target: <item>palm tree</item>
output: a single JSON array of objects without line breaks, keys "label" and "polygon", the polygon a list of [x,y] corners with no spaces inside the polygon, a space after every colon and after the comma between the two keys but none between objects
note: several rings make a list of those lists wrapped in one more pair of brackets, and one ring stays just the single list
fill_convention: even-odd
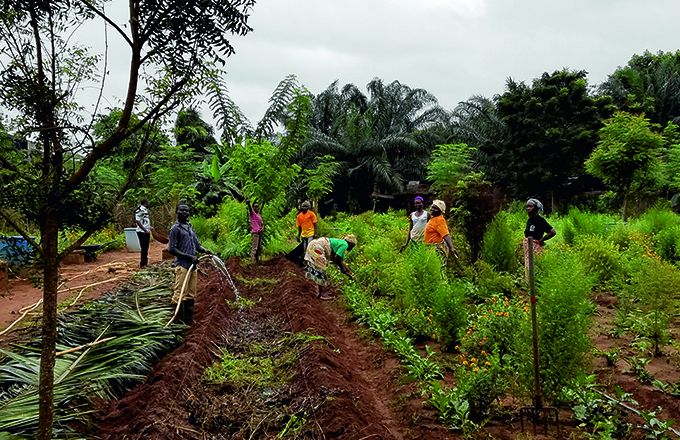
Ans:
[{"label": "palm tree", "polygon": [[[316,157],[331,155],[340,163],[340,170],[333,194],[339,204],[354,210],[366,209],[369,205],[371,194],[376,191],[401,191],[406,178],[416,174],[424,177],[425,172],[423,162],[429,158],[431,145],[422,142],[417,132],[427,130],[441,120],[445,113],[438,105],[435,97],[423,89],[413,89],[396,81],[386,85],[377,77],[367,85],[368,98],[354,84],[347,84],[339,92],[337,80],[315,98],[311,121],[310,140],[304,144],[300,152],[299,161],[304,165],[312,166]],[[413,168],[421,168],[420,173],[412,173]]]}]

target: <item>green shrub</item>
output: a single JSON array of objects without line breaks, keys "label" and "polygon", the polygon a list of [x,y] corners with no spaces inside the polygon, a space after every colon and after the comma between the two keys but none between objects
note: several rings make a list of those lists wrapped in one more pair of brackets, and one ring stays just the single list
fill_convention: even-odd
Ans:
[{"label": "green shrub", "polygon": [[482,260],[478,260],[473,267],[474,273],[472,277],[473,284],[470,289],[470,294],[473,299],[477,300],[486,301],[489,297],[500,294],[509,295],[515,290],[516,277],[511,274],[497,272],[494,267]]},{"label": "green shrub", "polygon": [[523,322],[528,321],[528,304],[521,298],[508,298],[501,295],[496,295],[489,298],[485,303],[478,306],[466,331],[461,340],[461,352],[469,358],[483,358],[494,352],[498,353],[502,360],[515,363],[514,357],[518,348],[518,341],[521,337]]},{"label": "green shrub", "polygon": [[504,212],[500,212],[493,220],[488,227],[485,233],[481,249],[481,258],[488,263],[495,267],[497,270],[511,272],[517,268],[518,262],[515,254],[515,250],[517,246],[517,235],[508,222],[508,214]]},{"label": "green shrub", "polygon": [[461,281],[457,281],[449,284],[440,284],[432,293],[432,319],[435,326],[437,335],[439,340],[446,345],[453,346],[458,340],[462,329],[466,326],[467,320],[466,294],[468,289],[467,284]]},{"label": "green shrub", "polygon": [[605,237],[609,235],[619,220],[610,215],[584,212],[576,208],[571,208],[566,218],[561,227],[560,235],[564,243],[571,245],[577,243],[579,238],[583,236],[590,236]]},{"label": "green shrub", "polygon": [[[618,248],[609,241],[601,237],[592,235],[581,237],[576,246],[579,258],[587,272],[595,276],[597,286],[604,289],[611,282],[617,283],[624,274],[624,261]],[[566,274],[567,277],[573,278],[573,275]]]},{"label": "green shrub", "polygon": [[666,261],[676,264],[680,259],[680,225],[674,225],[660,231],[654,238],[654,248],[658,255]]},{"label": "green shrub", "polygon": [[482,358],[474,358],[464,359],[460,366],[454,371],[457,383],[458,396],[469,403],[469,417],[475,421],[481,421],[490,414],[494,407],[494,403],[500,398],[504,396],[508,388],[508,378],[501,364],[501,359],[496,351]]},{"label": "green shrub", "polygon": [[[587,333],[589,328],[594,307],[589,298],[594,281],[581,262],[582,254],[556,249],[552,252],[547,252],[542,256],[537,272],[537,314],[539,330],[541,373],[544,394],[549,398],[557,396],[562,388],[585,370],[591,350],[591,342]],[[533,375],[527,374],[524,378],[529,379]],[[532,365],[529,361],[524,366]]]},{"label": "green shrub", "polygon": [[639,336],[650,339],[653,344],[655,354],[659,354],[661,345],[667,344],[670,340],[668,328],[675,298],[680,290],[680,272],[673,266],[656,258],[645,257],[639,259],[639,264],[631,275],[630,282],[625,287],[622,293],[622,306],[618,324],[632,331]]},{"label": "green shrub", "polygon": [[649,235],[655,235],[663,230],[680,225],[680,217],[669,209],[667,206],[658,205],[648,210],[636,220],[632,222],[635,229]]}]

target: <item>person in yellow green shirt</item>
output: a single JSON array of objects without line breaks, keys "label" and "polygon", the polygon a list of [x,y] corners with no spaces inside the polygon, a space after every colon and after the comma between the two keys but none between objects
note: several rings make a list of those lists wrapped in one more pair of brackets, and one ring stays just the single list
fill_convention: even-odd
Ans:
[{"label": "person in yellow green shirt", "polygon": [[311,206],[309,202],[306,201],[301,204],[301,209],[296,218],[296,222],[298,229],[298,233],[297,240],[302,243],[304,251],[306,250],[309,243],[317,234],[317,218],[314,212],[310,210]]},{"label": "person in yellow green shirt", "polygon": [[434,200],[430,209],[431,217],[426,226],[424,232],[424,243],[437,246],[437,250],[442,252],[445,259],[450,252],[454,252],[453,244],[449,232],[448,226],[443,214],[445,212],[446,208],[445,202],[441,200]]}]

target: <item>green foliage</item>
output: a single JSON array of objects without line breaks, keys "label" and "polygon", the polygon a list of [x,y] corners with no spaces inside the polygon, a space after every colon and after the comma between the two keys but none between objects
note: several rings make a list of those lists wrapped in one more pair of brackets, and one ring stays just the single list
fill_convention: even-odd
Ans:
[{"label": "green foliage", "polygon": [[[583,265],[587,272],[595,277],[595,285],[600,288],[604,288],[613,282],[619,282],[624,273],[625,268],[623,259],[618,248],[608,240],[597,236],[583,236],[576,244],[576,250]],[[567,279],[571,279],[574,276],[569,274]]]},{"label": "green foliage", "polygon": [[620,392],[617,399],[610,400],[597,391],[596,378],[593,374],[589,376],[580,376],[565,388],[562,399],[571,403],[574,415],[581,429],[587,429],[592,435],[602,439],[629,438],[632,432],[632,425],[626,421],[627,417],[625,410],[619,403],[632,403],[629,395]]},{"label": "green foliage", "polygon": [[431,293],[432,299],[432,320],[436,327],[437,339],[450,346],[453,346],[458,341],[460,332],[467,324],[467,313],[466,296],[468,288],[467,284],[461,281],[446,284],[442,283]]},{"label": "green foliage", "polygon": [[591,349],[591,343],[588,332],[594,307],[588,298],[595,282],[591,274],[592,269],[587,269],[583,263],[583,253],[576,253],[556,249],[546,253],[539,260],[537,271],[538,298],[537,311],[539,330],[539,348],[543,391],[549,399],[559,395],[561,389],[573,378],[584,372]]},{"label": "green foliage", "polygon": [[571,71],[566,69],[549,73],[545,73],[528,85],[509,79],[506,85],[506,90],[497,100],[498,115],[506,128],[500,133],[508,133],[494,142],[487,141],[479,145],[482,168],[491,181],[511,190],[514,195],[534,194],[540,196],[551,192],[557,197],[579,189],[567,184],[573,177],[583,175],[583,162],[596,145],[597,131],[602,125],[602,120],[611,114],[609,97],[594,97],[589,91],[585,71]]},{"label": "green foliage", "polygon": [[617,219],[609,215],[586,212],[582,211],[576,207],[572,207],[569,211],[560,228],[560,236],[563,242],[570,245],[574,245],[582,236],[590,236],[607,237],[612,233],[612,229],[618,225]]},{"label": "green foliage", "polygon": [[462,431],[463,437],[468,438],[482,427],[482,423],[478,424],[470,418],[470,406],[467,400],[461,397],[461,393],[457,387],[450,390],[445,389],[439,382],[432,382],[430,388],[431,395],[427,401],[438,411],[439,417],[443,424],[452,429]]},{"label": "green foliage", "polygon": [[241,190],[244,197],[252,201],[257,201],[263,205],[269,205],[277,214],[283,211],[286,201],[286,190],[296,180],[301,168],[295,164],[291,165],[280,149],[268,141],[256,142],[248,139],[243,145],[236,145],[230,152],[227,164],[227,176]]},{"label": "green foliage", "polygon": [[518,260],[516,254],[517,244],[519,241],[517,235],[517,230],[512,228],[508,220],[508,214],[500,211],[489,225],[484,235],[483,243],[481,249],[481,257],[484,261],[492,266],[499,271],[513,272],[518,266]]},{"label": "green foliage", "polygon": [[330,155],[326,155],[316,158],[316,166],[313,168],[307,168],[303,170],[305,177],[304,182],[307,197],[317,202],[333,190],[333,180],[340,171],[340,164],[336,162],[334,157]]},{"label": "green foliage", "polygon": [[502,366],[498,352],[494,352],[482,358],[464,359],[455,372],[457,384],[458,396],[469,403],[470,418],[477,422],[482,421],[493,412],[495,401],[504,396],[509,385],[509,379]]},{"label": "green foliage", "polygon": [[656,53],[645,51],[642,55],[634,54],[625,66],[617,68],[600,87],[601,92],[612,97],[618,108],[635,113],[644,113],[654,122],[664,124],[680,116],[680,51],[670,52],[660,51]]},{"label": "green foliage", "polygon": [[597,146],[585,163],[587,172],[601,179],[615,191],[624,198],[623,210],[623,220],[627,219],[627,207],[626,202],[632,190],[639,191],[646,188],[653,187],[659,183],[658,169],[660,165],[658,156],[663,145],[663,138],[660,134],[653,132],[648,119],[626,113],[620,112],[606,122],[604,127],[600,129],[599,134],[600,139]]},{"label": "green foliage", "polygon": [[432,188],[439,192],[450,192],[453,186],[467,174],[471,172],[472,157],[476,149],[465,144],[444,144],[436,146],[429,165],[427,179],[433,182]]},{"label": "green foliage", "polygon": [[644,338],[648,338],[652,341],[655,355],[660,354],[660,346],[667,344],[670,340],[668,328],[676,294],[680,289],[680,274],[676,267],[654,258],[641,257],[641,262],[630,275],[630,282],[625,286],[622,297],[624,303],[621,308],[623,315],[619,320],[619,325],[632,331],[637,335]]},{"label": "green foliage", "polygon": [[497,295],[489,298],[485,303],[478,306],[461,341],[461,351],[464,355],[463,360],[479,360],[483,363],[490,353],[497,353],[502,361],[514,363],[519,362],[515,357],[517,352],[526,349],[521,346],[523,337],[526,337],[526,323],[528,319],[528,306],[526,302],[518,298],[509,299],[509,298]]}]

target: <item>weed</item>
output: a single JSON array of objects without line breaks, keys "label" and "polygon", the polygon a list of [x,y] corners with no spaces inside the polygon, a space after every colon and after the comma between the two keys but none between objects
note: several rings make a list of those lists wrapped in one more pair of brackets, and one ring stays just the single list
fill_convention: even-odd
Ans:
[{"label": "weed", "polygon": [[247,298],[243,296],[239,296],[236,300],[226,300],[227,306],[231,309],[250,309],[256,306],[259,302],[258,300],[254,300]]}]

